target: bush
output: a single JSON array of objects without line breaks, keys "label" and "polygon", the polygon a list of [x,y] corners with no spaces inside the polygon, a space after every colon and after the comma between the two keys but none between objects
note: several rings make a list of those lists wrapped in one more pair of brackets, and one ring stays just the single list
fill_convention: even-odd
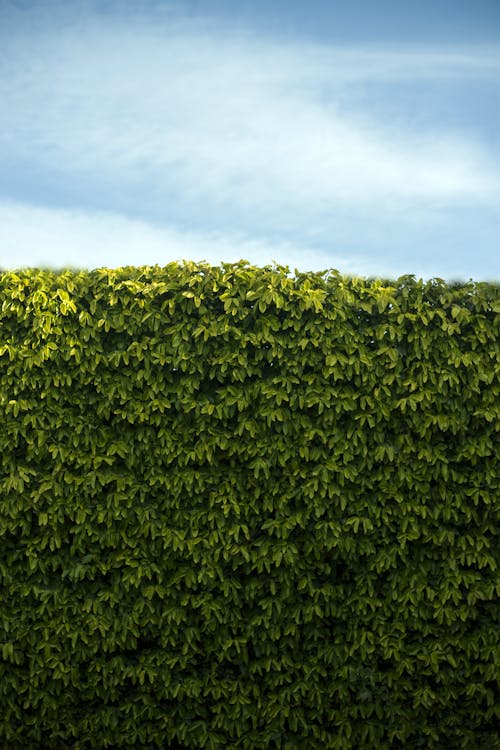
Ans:
[{"label": "bush", "polygon": [[411,277],[383,281],[345,277],[336,272],[291,274],[286,267],[255,268],[245,262],[217,267],[190,263],[86,272],[28,270],[0,275],[0,444],[1,480],[0,741],[7,748],[228,748],[379,749],[498,748],[499,574],[498,403],[500,287],[496,284],[424,282]]}]

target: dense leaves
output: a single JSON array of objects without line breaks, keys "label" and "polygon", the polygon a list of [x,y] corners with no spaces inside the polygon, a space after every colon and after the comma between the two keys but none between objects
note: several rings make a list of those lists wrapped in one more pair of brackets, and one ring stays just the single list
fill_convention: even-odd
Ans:
[{"label": "dense leaves", "polygon": [[498,749],[499,579],[499,285],[484,283],[449,284],[406,277],[384,281],[344,277],[337,273],[303,274],[280,267],[255,268],[243,262],[219,267],[190,263],[86,272],[29,270],[0,274],[0,745],[13,750],[79,748],[401,749]]}]

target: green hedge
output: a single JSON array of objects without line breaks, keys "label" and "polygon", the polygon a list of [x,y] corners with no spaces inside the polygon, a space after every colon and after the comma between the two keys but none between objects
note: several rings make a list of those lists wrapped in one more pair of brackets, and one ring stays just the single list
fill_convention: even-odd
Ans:
[{"label": "green hedge", "polygon": [[498,748],[499,614],[499,284],[359,279],[331,273],[290,273],[286,267],[255,268],[243,262],[216,267],[191,263],[86,272],[29,270],[0,274],[0,576],[0,747],[12,750],[79,748],[401,749]]}]

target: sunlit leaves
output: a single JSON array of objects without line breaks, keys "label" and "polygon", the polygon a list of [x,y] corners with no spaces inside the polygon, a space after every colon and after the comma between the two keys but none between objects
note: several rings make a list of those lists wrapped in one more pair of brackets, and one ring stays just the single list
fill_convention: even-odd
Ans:
[{"label": "sunlit leaves", "polygon": [[499,611],[498,490],[499,365],[499,285],[471,282],[451,286],[440,280],[368,280],[329,273],[299,273],[280,266],[257,268],[243,262],[216,267],[194,263],[85,272],[21,271],[0,276],[0,597],[0,743],[10,748],[90,747],[329,748],[371,750],[375,747],[495,747]]}]

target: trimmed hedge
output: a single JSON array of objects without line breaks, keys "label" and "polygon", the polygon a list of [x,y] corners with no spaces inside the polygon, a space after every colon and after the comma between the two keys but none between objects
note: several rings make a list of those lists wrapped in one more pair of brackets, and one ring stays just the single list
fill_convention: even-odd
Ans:
[{"label": "trimmed hedge", "polygon": [[384,281],[249,266],[245,261],[217,266],[190,263],[86,272],[29,270],[0,274],[0,576],[0,746],[7,748],[225,748],[382,749],[499,748],[499,488],[498,475],[500,286],[494,283],[422,282],[410,276]]}]

